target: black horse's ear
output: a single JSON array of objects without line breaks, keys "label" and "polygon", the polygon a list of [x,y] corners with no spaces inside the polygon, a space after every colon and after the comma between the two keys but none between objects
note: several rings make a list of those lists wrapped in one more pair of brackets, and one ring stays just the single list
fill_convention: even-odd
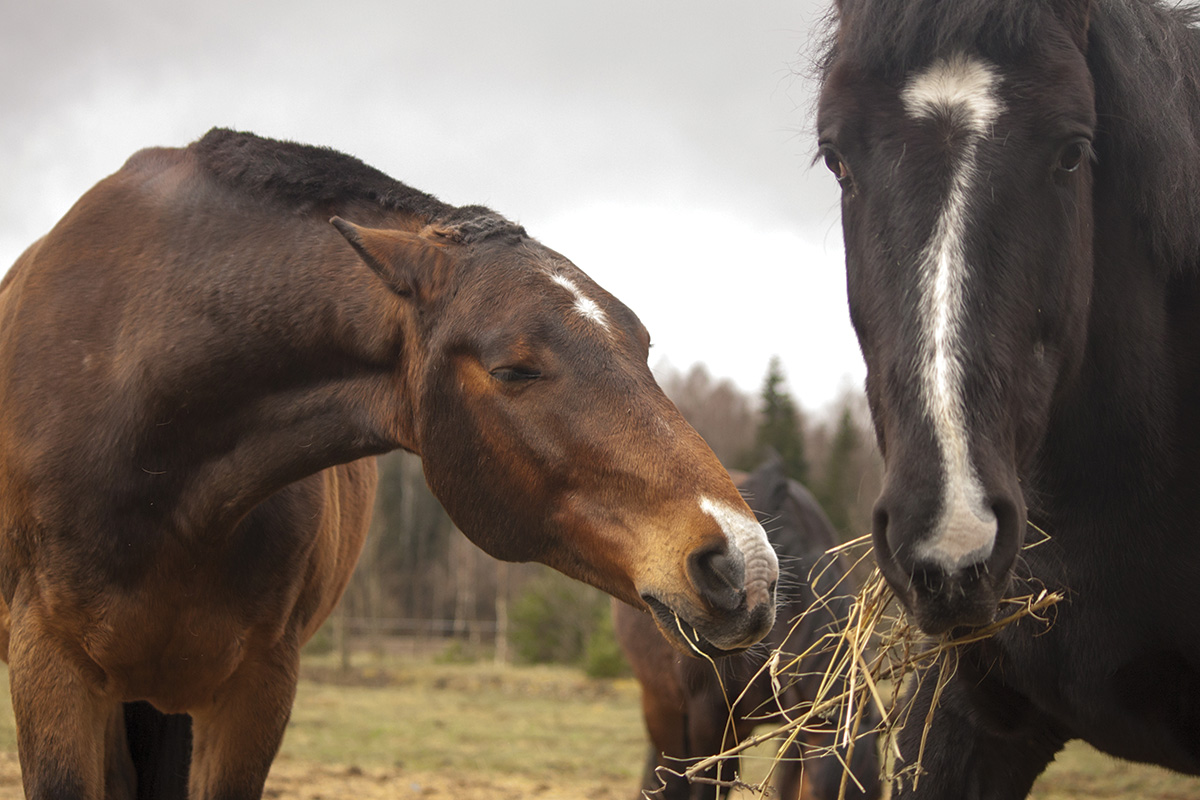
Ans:
[{"label": "black horse's ear", "polygon": [[777,515],[782,509],[788,495],[788,480],[784,463],[781,456],[773,448],[767,447],[763,462],[755,470],[747,481],[747,486],[752,485],[755,490],[755,502],[750,505],[758,512],[769,515]]},{"label": "black horse's ear", "polygon": [[445,239],[433,241],[419,234],[399,230],[362,227],[336,216],[329,221],[352,246],[366,264],[398,295],[405,297],[417,296],[423,280],[432,280],[439,262],[447,258]]},{"label": "black horse's ear", "polygon": [[1086,54],[1088,47],[1088,33],[1090,24],[1091,0],[1053,0],[1050,4],[1054,14],[1063,22],[1080,52]]}]

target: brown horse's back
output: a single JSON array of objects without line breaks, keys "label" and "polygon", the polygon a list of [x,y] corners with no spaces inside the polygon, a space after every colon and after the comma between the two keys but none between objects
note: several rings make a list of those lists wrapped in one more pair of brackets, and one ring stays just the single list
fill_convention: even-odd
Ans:
[{"label": "brown horse's back", "polygon": [[[280,647],[292,652],[315,633],[341,596],[365,540],[376,483],[375,459],[367,458],[307,474],[232,512],[221,479],[229,444],[216,421],[188,416],[207,402],[207,383],[228,394],[245,388],[201,371],[224,357],[218,334],[236,324],[211,318],[196,287],[206,284],[220,294],[221,247],[247,235],[204,220],[222,193],[196,172],[186,150],[144,150],[82,197],[50,233],[29,247],[0,282],[0,452],[0,656],[9,661],[13,600],[20,599],[27,640],[59,650],[92,688],[120,701],[150,701],[129,706],[127,742],[120,740],[121,722],[107,723],[110,763],[121,763],[125,749],[145,781],[158,774],[187,774],[192,735],[190,721],[164,723],[162,712],[200,709],[240,680],[234,676]],[[46,670],[25,669],[26,680],[55,692]],[[244,726],[248,743],[261,738],[252,721]]]},{"label": "brown horse's back", "polygon": [[650,336],[633,313],[564,258],[531,239],[523,228],[480,206],[454,208],[337,151],[216,129],[184,150],[143,150],[80,199],[46,237],[27,251],[0,288],[0,596],[7,610],[9,676],[26,792],[31,797],[95,796],[133,757],[119,731],[147,715],[122,715],[122,704],[190,715],[191,745],[171,750],[167,771],[190,749],[190,796],[257,799],[286,725],[297,682],[300,645],[330,612],[363,543],[375,478],[370,457],[401,447],[419,454],[433,492],[467,535],[499,558],[540,560],[631,602],[645,602],[666,628],[716,653],[759,640],[773,621],[777,562],[762,529],[713,455],[656,385],[646,363]]}]

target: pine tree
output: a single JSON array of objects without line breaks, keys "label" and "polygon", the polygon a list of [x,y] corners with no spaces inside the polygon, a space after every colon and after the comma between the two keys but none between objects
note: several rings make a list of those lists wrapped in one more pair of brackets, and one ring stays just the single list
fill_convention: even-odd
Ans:
[{"label": "pine tree", "polygon": [[784,387],[784,377],[781,363],[777,356],[771,359],[761,395],[762,405],[760,422],[756,431],[754,461],[762,459],[768,447],[773,449],[781,456],[787,476],[802,483],[807,479],[809,466],[806,457],[801,415],[794,400]]},{"label": "pine tree", "polygon": [[830,449],[823,478],[817,495],[825,512],[843,540],[853,537],[851,516],[856,500],[856,491],[859,474],[857,456],[860,443],[860,436],[848,403],[843,407]]}]

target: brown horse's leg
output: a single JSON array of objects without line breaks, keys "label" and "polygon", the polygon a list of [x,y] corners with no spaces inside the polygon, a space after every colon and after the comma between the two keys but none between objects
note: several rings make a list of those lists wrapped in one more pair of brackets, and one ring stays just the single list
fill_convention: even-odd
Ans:
[{"label": "brown horse's leg", "polygon": [[[782,772],[778,784],[781,800],[837,800],[844,780],[845,784],[844,800],[875,800],[882,794],[875,738],[868,737],[855,741],[853,753],[838,745],[838,737],[832,733],[815,732],[808,735],[805,740],[803,768]],[[850,775],[845,775],[847,762],[850,769]]]},{"label": "brown horse's leg", "polygon": [[[773,783],[778,800],[826,800],[821,795],[814,793],[807,764],[801,760],[801,749],[794,744],[784,752],[783,760],[776,766]],[[829,800],[836,800],[836,796]]]},{"label": "brown horse's leg", "polygon": [[105,733],[115,704],[102,698],[96,688],[103,676],[98,675],[94,686],[83,677],[89,666],[84,655],[48,632],[37,612],[14,613],[9,650],[9,677],[24,789],[27,800],[59,800],[63,798],[102,800],[105,783]]},{"label": "brown horse's leg", "polygon": [[[724,695],[716,685],[711,685],[704,691],[695,691],[689,701],[687,722],[689,754],[692,758],[712,756],[737,743],[739,739],[738,732],[730,726],[730,713]],[[710,779],[730,780],[740,771],[740,759],[735,757],[722,760],[719,767],[710,768],[702,777]],[[691,796],[693,800],[713,800],[729,795],[729,789],[720,789],[712,783],[695,783],[692,788]]]},{"label": "brown horse's leg", "polygon": [[137,776],[127,743],[124,707],[120,704],[113,704],[106,729],[105,746],[105,800],[135,800],[137,793]]},{"label": "brown horse's leg", "polygon": [[193,711],[193,750],[189,788],[189,800],[257,800],[261,798],[267,774],[281,742],[294,698],[298,673],[298,646],[285,643],[255,659],[247,661],[224,685],[210,705]]},{"label": "brown horse's leg", "polygon": [[[681,760],[690,757],[686,739],[687,716],[679,700],[673,692],[646,691],[644,687],[642,694],[643,714],[649,737],[652,761],[648,760],[643,781],[643,789],[651,791],[652,796],[666,800],[688,800],[689,786],[687,779],[672,773],[686,769],[687,763]],[[653,794],[659,788],[662,794]],[[656,767],[666,767],[662,771]]]}]

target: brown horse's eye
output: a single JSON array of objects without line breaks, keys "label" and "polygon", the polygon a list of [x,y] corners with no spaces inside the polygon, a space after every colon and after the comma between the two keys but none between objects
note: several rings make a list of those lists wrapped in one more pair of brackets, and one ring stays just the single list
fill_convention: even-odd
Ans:
[{"label": "brown horse's eye", "polygon": [[517,367],[503,367],[491,370],[490,374],[502,383],[518,383],[530,381],[541,377],[541,372],[533,368],[516,366]]},{"label": "brown horse's eye", "polygon": [[1074,140],[1065,145],[1059,153],[1056,169],[1059,173],[1072,173],[1077,170],[1089,153],[1089,143],[1085,140]]}]

